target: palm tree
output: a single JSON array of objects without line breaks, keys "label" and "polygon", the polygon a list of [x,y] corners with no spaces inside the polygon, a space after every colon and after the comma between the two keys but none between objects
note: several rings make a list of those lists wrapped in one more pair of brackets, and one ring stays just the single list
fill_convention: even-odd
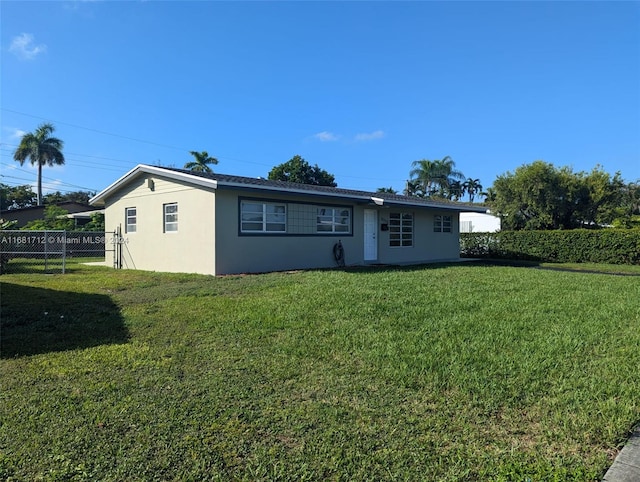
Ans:
[{"label": "palm tree", "polygon": [[42,193],[42,167],[45,165],[51,166],[64,164],[65,160],[62,153],[63,141],[57,138],[50,136],[55,129],[51,123],[43,123],[32,133],[27,133],[23,136],[19,145],[14,154],[14,160],[20,162],[21,166],[28,158],[33,166],[35,163],[38,167],[37,188],[37,205],[42,205],[43,198]]},{"label": "palm tree", "polygon": [[480,192],[480,196],[481,195],[485,197],[485,204],[491,204],[495,202],[497,198],[497,194],[494,188],[493,187],[489,187],[485,192]]},{"label": "palm tree", "polygon": [[424,193],[423,190],[422,185],[419,181],[415,180],[407,180],[405,188],[402,195],[408,196],[419,197],[424,197]]},{"label": "palm tree", "polygon": [[460,180],[449,181],[449,185],[447,191],[447,195],[448,199],[457,201],[464,195],[466,187]]},{"label": "palm tree", "polygon": [[394,187],[381,187],[376,190],[376,193],[384,193],[397,194],[397,191],[392,188]]},{"label": "palm tree", "polygon": [[466,192],[469,196],[469,203],[473,203],[476,194],[481,193],[483,187],[481,184],[479,179],[468,178],[463,184],[464,188]]},{"label": "palm tree", "polygon": [[411,185],[411,191],[416,192],[420,190],[429,195],[432,191],[435,180],[437,177],[437,166],[433,160],[423,159],[412,162],[413,169],[409,173],[411,180],[407,183]]},{"label": "palm tree", "polygon": [[424,192],[428,195],[438,194],[444,197],[448,190],[451,183],[457,180],[464,179],[464,175],[459,171],[455,169],[455,163],[449,155],[443,158],[444,159],[431,161],[426,159],[419,160],[412,163],[413,168],[409,174],[414,180],[420,184]]},{"label": "palm tree", "polygon": [[213,170],[209,166],[209,164],[218,165],[218,160],[214,157],[210,157],[206,151],[199,152],[195,151],[190,151],[190,154],[194,156],[195,160],[188,162],[184,165],[184,168],[196,172],[200,172],[213,173]]}]

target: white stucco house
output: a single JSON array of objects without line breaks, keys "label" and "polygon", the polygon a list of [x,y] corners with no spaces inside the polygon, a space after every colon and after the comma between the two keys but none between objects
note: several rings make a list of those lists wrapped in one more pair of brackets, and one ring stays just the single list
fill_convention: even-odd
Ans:
[{"label": "white stucco house", "polygon": [[459,203],[434,201],[385,193],[375,193],[220,174],[194,172],[181,169],[138,165],[91,199],[91,205],[104,208],[106,231],[120,231],[123,242],[118,264],[125,268],[172,272],[186,272],[216,275],[334,267],[339,263],[349,266],[372,264],[412,264],[459,259],[459,212],[485,212],[484,208]]}]

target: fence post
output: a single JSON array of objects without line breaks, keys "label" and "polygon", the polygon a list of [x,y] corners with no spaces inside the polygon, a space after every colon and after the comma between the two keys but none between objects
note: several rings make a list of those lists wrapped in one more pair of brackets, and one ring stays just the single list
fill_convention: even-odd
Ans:
[{"label": "fence post", "polygon": [[112,256],[112,266],[114,269],[118,269],[118,251],[117,242],[118,230],[117,228],[111,233],[113,234],[112,241],[112,249],[113,247]]},{"label": "fence post", "polygon": [[63,232],[64,242],[63,240],[62,260],[62,274],[65,274],[66,256],[67,246],[67,232],[65,229]]},{"label": "fence post", "polygon": [[117,225],[119,226],[116,229],[116,235],[115,239],[116,243],[116,269],[122,269],[122,238],[121,225]]},{"label": "fence post", "polygon": [[48,237],[49,239],[48,231],[44,231],[45,237],[45,242],[44,251],[45,265],[44,269],[45,273],[48,272]]}]

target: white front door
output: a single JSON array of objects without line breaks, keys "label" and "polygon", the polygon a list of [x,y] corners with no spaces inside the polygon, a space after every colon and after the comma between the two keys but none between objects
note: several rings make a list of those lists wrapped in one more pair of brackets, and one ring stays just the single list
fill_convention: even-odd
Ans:
[{"label": "white front door", "polygon": [[364,261],[376,261],[378,257],[377,230],[377,210],[364,209]]}]

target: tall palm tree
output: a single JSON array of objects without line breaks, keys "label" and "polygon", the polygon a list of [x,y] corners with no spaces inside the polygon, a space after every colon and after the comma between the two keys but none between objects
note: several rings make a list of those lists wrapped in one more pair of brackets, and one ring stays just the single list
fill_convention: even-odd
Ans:
[{"label": "tall palm tree", "polygon": [[469,196],[469,203],[473,203],[476,194],[481,193],[483,187],[481,184],[479,179],[468,178],[463,185],[466,192]]},{"label": "tall palm tree", "polygon": [[62,153],[63,141],[57,138],[50,136],[55,129],[51,123],[43,123],[32,133],[27,133],[23,136],[19,145],[14,154],[14,160],[20,162],[21,166],[28,158],[32,165],[38,165],[37,190],[37,204],[42,205],[43,198],[42,193],[42,167],[45,165],[51,166],[64,164],[65,160]]},{"label": "tall palm tree", "polygon": [[407,180],[405,188],[402,195],[409,196],[420,197],[424,197],[424,193],[422,188],[422,184],[416,180]]},{"label": "tall palm tree", "polygon": [[453,200],[457,201],[464,195],[466,187],[465,184],[458,180],[450,181],[447,191],[447,196],[449,200]]},{"label": "tall palm tree", "polygon": [[437,168],[437,164],[433,161],[426,159],[413,161],[412,165],[413,169],[409,173],[411,185],[414,192],[419,190],[428,195],[432,193],[434,185],[438,176]]},{"label": "tall palm tree", "polygon": [[196,151],[190,151],[190,153],[196,160],[188,162],[184,165],[184,168],[196,172],[201,172],[212,173],[213,171],[209,166],[209,164],[218,165],[218,160],[214,157],[210,157],[207,151],[198,152]]},{"label": "tall palm tree", "polygon": [[412,163],[413,168],[409,174],[414,180],[420,184],[424,192],[428,195],[438,194],[444,197],[449,189],[450,184],[456,180],[464,179],[462,172],[455,169],[455,163],[449,155],[442,159],[433,161],[425,159],[419,160]]}]

